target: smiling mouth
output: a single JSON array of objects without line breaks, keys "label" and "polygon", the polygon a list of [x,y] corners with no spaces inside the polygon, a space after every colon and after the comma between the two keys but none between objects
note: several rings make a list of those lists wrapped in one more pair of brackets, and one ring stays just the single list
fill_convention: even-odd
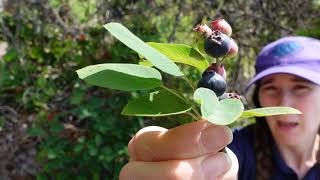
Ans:
[{"label": "smiling mouth", "polygon": [[278,120],[277,125],[281,130],[290,130],[298,126],[300,124],[297,122],[283,122],[279,121]]}]

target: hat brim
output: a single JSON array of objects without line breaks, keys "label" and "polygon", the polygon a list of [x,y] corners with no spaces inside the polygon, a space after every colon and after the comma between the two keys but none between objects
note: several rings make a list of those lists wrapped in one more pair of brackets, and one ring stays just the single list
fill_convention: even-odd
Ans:
[{"label": "hat brim", "polygon": [[245,92],[247,92],[252,85],[263,78],[272,74],[283,73],[295,75],[302,78],[310,81],[318,85],[320,85],[320,72],[315,71],[315,69],[310,69],[303,65],[299,66],[295,65],[287,65],[285,66],[277,66],[269,68],[257,74],[256,75],[247,85],[245,89]]}]

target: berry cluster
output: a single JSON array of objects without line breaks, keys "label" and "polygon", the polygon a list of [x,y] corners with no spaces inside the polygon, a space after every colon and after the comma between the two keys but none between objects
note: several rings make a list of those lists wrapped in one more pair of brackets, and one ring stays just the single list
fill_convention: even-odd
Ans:
[{"label": "berry cluster", "polygon": [[235,94],[230,95],[230,93],[224,94],[226,90],[227,85],[226,80],[226,72],[223,64],[223,60],[227,57],[231,57],[235,56],[238,52],[238,46],[234,40],[230,37],[232,33],[232,27],[222,18],[211,21],[211,28],[205,24],[198,24],[193,30],[198,33],[202,35],[204,39],[204,49],[207,54],[217,60],[213,63],[203,72],[202,77],[198,83],[198,87],[202,87],[210,89],[215,92],[218,97],[221,96],[220,98],[235,98],[240,99],[240,96]]}]

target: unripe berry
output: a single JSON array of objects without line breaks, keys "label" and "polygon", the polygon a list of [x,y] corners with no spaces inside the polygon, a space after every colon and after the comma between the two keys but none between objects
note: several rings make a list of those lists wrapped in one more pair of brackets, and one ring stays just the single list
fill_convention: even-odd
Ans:
[{"label": "unripe berry", "polygon": [[231,38],[230,45],[230,51],[229,49],[228,56],[231,57],[235,57],[233,56],[237,55],[238,51],[238,46],[236,42]]},{"label": "unripe berry", "polygon": [[220,75],[225,79],[226,79],[226,72],[223,64],[218,65],[215,63],[211,64],[204,72],[203,75],[204,75],[206,71],[212,70],[219,74]]},{"label": "unripe berry", "polygon": [[214,20],[211,22],[211,26],[213,30],[217,30],[222,32],[230,37],[232,33],[232,29],[230,25],[222,18],[217,18],[219,19]]},{"label": "unripe berry", "polygon": [[199,24],[192,30],[199,33],[200,33],[206,37],[206,38],[210,36],[212,33],[212,29],[211,31],[210,27],[205,24]]},{"label": "unripe berry", "polygon": [[225,79],[214,71],[213,70],[209,70],[204,72],[203,76],[198,83],[198,87],[201,87],[210,89],[215,92],[215,93],[218,97],[222,95],[226,90],[227,85]]},{"label": "unripe berry", "polygon": [[229,52],[230,48],[230,37],[229,37],[225,34],[219,31],[214,31],[205,41],[204,45],[205,51],[207,54],[215,58],[224,56]]},{"label": "unripe berry", "polygon": [[236,99],[241,100],[241,96],[235,93],[225,93],[219,97],[219,100],[228,99]]}]

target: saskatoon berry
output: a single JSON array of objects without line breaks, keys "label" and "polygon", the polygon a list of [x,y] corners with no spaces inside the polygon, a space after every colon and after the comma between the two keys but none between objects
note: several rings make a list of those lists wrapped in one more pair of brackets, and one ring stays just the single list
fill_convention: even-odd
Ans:
[{"label": "saskatoon berry", "polygon": [[229,49],[228,56],[231,57],[235,57],[233,56],[237,55],[238,51],[238,46],[236,42],[231,38],[230,47],[230,51]]},{"label": "saskatoon berry", "polygon": [[219,31],[213,31],[213,33],[205,40],[204,49],[205,47],[205,52],[209,55],[216,58],[218,57],[225,56],[229,51],[231,47],[231,39],[226,34],[222,33]]},{"label": "saskatoon berry", "polygon": [[226,90],[227,85],[225,79],[220,75],[214,71],[213,70],[209,70],[204,72],[202,77],[198,83],[198,87],[201,87],[210,89],[215,92],[215,93],[217,96],[221,96]]},{"label": "saskatoon berry", "polygon": [[217,19],[212,21],[211,24],[212,29],[215,30],[221,31],[223,33],[229,36],[230,37],[232,33],[232,29],[230,25],[229,25],[227,21],[226,22],[223,18],[219,18]]},{"label": "saskatoon berry", "polygon": [[219,100],[228,99],[237,99],[241,100],[241,96],[235,93],[225,93],[219,97]]},{"label": "saskatoon berry", "polygon": [[215,71],[217,73],[223,77],[225,80],[226,78],[226,72],[223,64],[218,65],[215,63],[211,64],[206,70],[206,71],[211,70]]},{"label": "saskatoon berry", "polygon": [[210,27],[205,24],[199,24],[192,30],[199,33],[203,35],[207,38],[208,37],[212,34],[213,31],[210,29]]}]

